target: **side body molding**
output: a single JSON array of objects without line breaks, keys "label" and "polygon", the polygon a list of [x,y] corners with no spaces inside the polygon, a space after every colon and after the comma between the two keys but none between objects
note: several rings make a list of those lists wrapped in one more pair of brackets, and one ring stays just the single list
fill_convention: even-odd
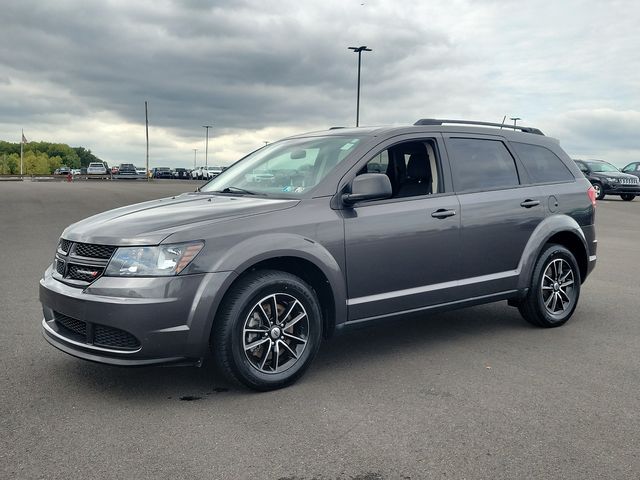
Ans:
[{"label": "side body molding", "polygon": [[586,257],[588,251],[587,244],[584,233],[578,223],[568,215],[556,214],[545,218],[533,232],[526,245],[518,266],[520,273],[518,281],[518,289],[529,288],[535,264],[543,247],[551,237],[558,233],[570,233],[580,240],[583,249],[583,253]]}]

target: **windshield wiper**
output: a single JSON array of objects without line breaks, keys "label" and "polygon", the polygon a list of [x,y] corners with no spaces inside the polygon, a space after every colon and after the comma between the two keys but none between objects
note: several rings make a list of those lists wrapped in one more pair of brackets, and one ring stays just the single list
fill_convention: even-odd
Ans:
[{"label": "windshield wiper", "polygon": [[242,193],[250,195],[256,195],[256,193],[248,190],[233,186],[228,186],[230,187],[226,187],[218,192],[219,193]]}]

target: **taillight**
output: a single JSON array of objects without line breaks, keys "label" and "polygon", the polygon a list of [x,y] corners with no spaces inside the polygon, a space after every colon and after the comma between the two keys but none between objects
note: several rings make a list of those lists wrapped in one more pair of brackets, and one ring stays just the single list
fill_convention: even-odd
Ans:
[{"label": "taillight", "polygon": [[590,186],[587,192],[589,198],[594,208],[596,207],[596,192],[593,186]]}]

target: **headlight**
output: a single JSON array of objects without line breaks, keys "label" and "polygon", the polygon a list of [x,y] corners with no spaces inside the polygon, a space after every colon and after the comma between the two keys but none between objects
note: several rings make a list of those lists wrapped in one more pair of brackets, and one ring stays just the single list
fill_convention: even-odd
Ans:
[{"label": "headlight", "polygon": [[186,268],[204,246],[203,241],[187,243],[146,247],[128,247],[118,248],[111,259],[104,274],[106,276],[166,276],[177,275]]}]

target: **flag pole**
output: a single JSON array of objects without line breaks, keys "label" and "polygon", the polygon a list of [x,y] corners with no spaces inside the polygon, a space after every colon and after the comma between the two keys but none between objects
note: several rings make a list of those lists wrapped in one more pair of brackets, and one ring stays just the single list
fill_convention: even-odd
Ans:
[{"label": "flag pole", "polygon": [[20,171],[21,177],[23,174],[23,147],[24,143],[23,138],[24,140],[24,135],[23,128],[21,132],[20,147]]}]

